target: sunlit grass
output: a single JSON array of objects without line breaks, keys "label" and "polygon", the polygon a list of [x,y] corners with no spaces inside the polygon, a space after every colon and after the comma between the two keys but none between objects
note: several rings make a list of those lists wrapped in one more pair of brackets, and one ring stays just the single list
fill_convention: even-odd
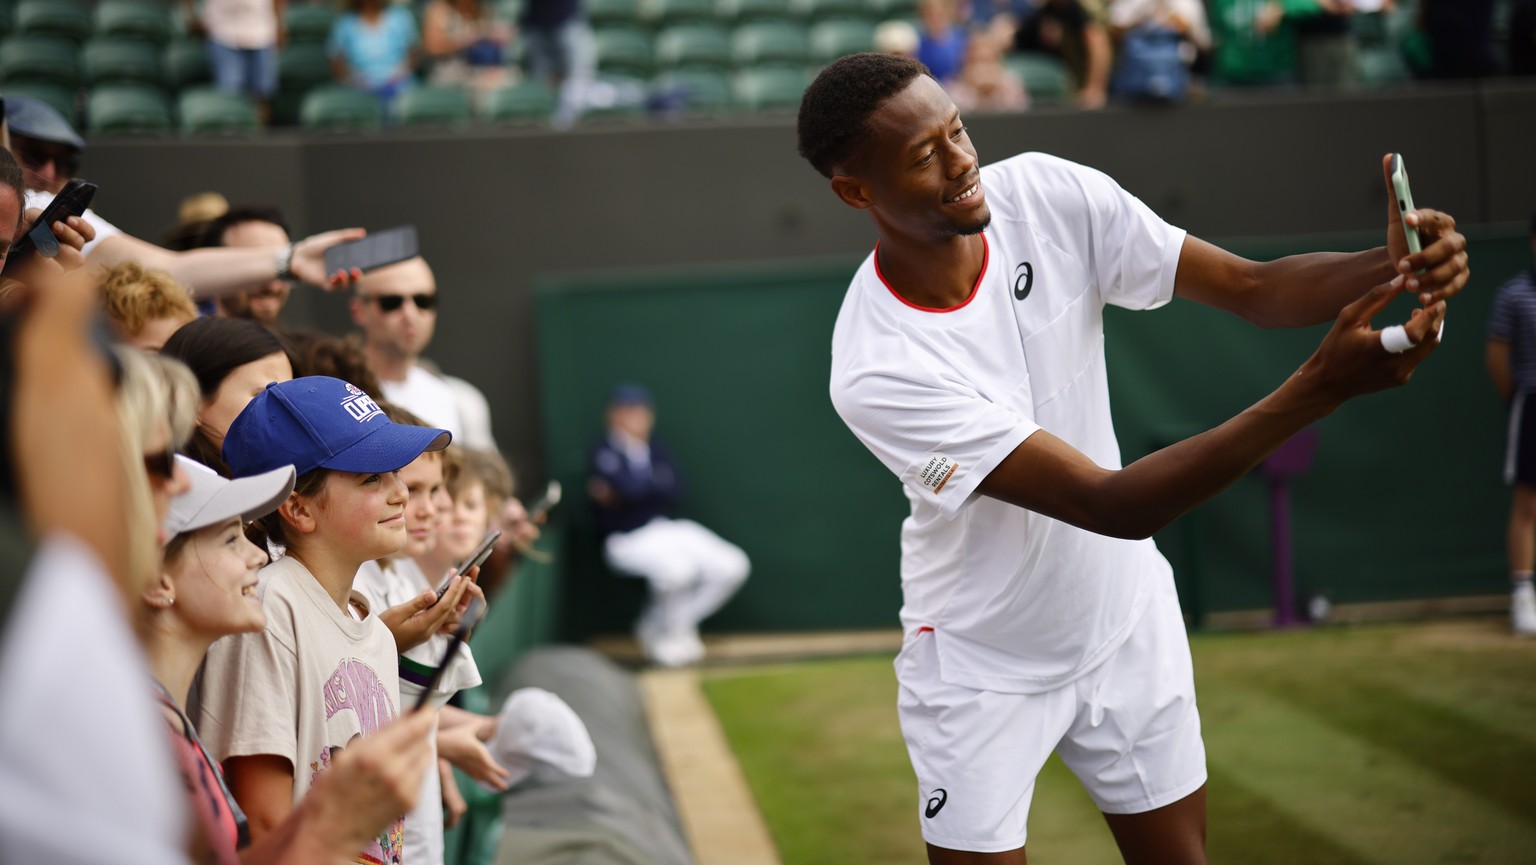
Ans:
[{"label": "sunlit grass", "polygon": [[[1536,641],[1513,640],[1499,618],[1417,624],[1249,634],[1197,635],[1192,642],[1211,780],[1209,848],[1217,863],[1339,865],[1358,863],[1536,863]],[[710,670],[704,683],[787,865],[920,865],[926,861],[917,827],[918,796],[895,718],[896,687],[889,657],[868,657],[767,667]],[[1030,821],[1029,859],[1035,865],[1098,865],[1120,861],[1103,820],[1069,771],[1054,758],[1039,779]]]}]

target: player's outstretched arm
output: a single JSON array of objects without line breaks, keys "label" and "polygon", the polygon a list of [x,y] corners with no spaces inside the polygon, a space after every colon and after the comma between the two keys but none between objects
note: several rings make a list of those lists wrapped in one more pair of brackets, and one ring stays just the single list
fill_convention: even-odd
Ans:
[{"label": "player's outstretched arm", "polygon": [[981,493],[1103,535],[1143,539],[1239,479],[1293,434],[1331,412],[1352,397],[1406,383],[1416,368],[1439,343],[1434,337],[1446,310],[1443,302],[1414,312],[1404,331],[1418,345],[1400,354],[1388,354],[1369,320],[1406,288],[1402,277],[1376,287],[1343,310],[1314,355],[1273,393],[1221,426],[1151,454],[1118,471],[1103,469],[1066,443],[1045,431],[1036,432],[1004,459],[978,486]]},{"label": "player's outstretched arm", "polygon": [[1237,315],[1261,327],[1293,327],[1313,325],[1334,319],[1342,308],[1358,299],[1365,291],[1401,273],[1408,279],[1406,290],[1416,293],[1425,307],[1454,296],[1464,287],[1470,274],[1465,237],[1457,232],[1454,217],[1434,209],[1420,208],[1407,215],[1424,242],[1422,251],[1409,255],[1390,178],[1390,155],[1383,158],[1383,174],[1387,190],[1386,246],[1355,253],[1310,253],[1264,262],[1251,262],[1191,236],[1187,238],[1181,252],[1175,284],[1175,294]]}]

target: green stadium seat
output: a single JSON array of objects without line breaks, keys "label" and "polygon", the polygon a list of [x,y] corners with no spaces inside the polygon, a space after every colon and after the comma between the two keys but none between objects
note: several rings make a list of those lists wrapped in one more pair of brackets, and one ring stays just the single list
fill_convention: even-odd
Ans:
[{"label": "green stadium seat", "polygon": [[586,0],[585,9],[589,23],[595,28],[620,27],[635,27],[641,25],[642,19],[639,0]]},{"label": "green stadium seat", "polygon": [[402,126],[455,126],[467,124],[472,118],[470,97],[465,89],[453,86],[428,86],[413,87],[397,96],[394,108],[395,117]]},{"label": "green stadium seat", "polygon": [[157,6],[135,0],[103,0],[95,12],[95,36],[100,37],[109,37],[147,42],[157,46],[162,45],[170,38],[172,28],[170,16],[165,10]]},{"label": "green stadium seat", "polygon": [[1357,53],[1357,68],[1361,86],[1367,89],[1377,89],[1400,86],[1410,83],[1413,79],[1409,66],[1399,50],[1389,45],[1381,46],[1362,46]]},{"label": "green stadium seat", "polygon": [[314,44],[291,44],[280,56],[278,63],[279,91],[299,94],[331,81],[332,74],[329,60],[322,45]]},{"label": "green stadium seat", "polygon": [[762,67],[740,71],[733,80],[733,91],[737,101],[745,107],[755,111],[777,111],[797,109],[810,78],[803,69],[784,67]]},{"label": "green stadium seat", "polygon": [[89,36],[93,28],[90,16],[86,8],[69,0],[24,0],[15,8],[13,32],[19,35],[53,37],[79,44]]},{"label": "green stadium seat", "polygon": [[190,89],[182,93],[178,100],[179,127],[182,132],[191,135],[248,135],[261,131],[261,122],[255,106],[242,96],[209,87]]},{"label": "green stadium seat", "polygon": [[557,107],[557,94],[546,84],[536,81],[523,81],[493,90],[486,95],[481,115],[484,120],[500,123],[539,124],[546,123]]},{"label": "green stadium seat", "polygon": [[658,26],[664,27],[686,22],[708,23],[716,20],[715,0],[642,0],[641,12],[644,19]]},{"label": "green stadium seat", "polygon": [[811,59],[816,63],[825,64],[845,55],[873,50],[874,26],[866,22],[843,20],[830,20],[817,23],[810,28],[809,39]]},{"label": "green stadium seat", "polygon": [[210,82],[212,78],[212,71],[208,58],[206,45],[201,41],[178,39],[167,46],[163,54],[164,75],[167,86],[173,91],[178,91],[183,88]]},{"label": "green stadium seat", "polygon": [[729,69],[732,64],[732,50],[730,37],[722,28],[709,24],[685,24],[666,28],[656,39],[655,63],[658,68],[666,70],[689,69]]},{"label": "green stadium seat", "polygon": [[732,37],[732,54],[735,64],[741,68],[768,65],[799,66],[804,64],[808,58],[810,48],[806,30],[796,24],[765,22],[745,24],[735,30]]},{"label": "green stadium seat", "polygon": [[290,48],[299,45],[323,45],[328,39],[332,24],[337,16],[335,8],[330,3],[314,3],[302,5],[289,3],[284,14],[284,21]]},{"label": "green stadium seat", "polygon": [[649,81],[638,77],[614,74],[602,74],[587,91],[588,104],[582,118],[582,123],[627,122],[640,119],[645,115],[646,107],[644,103],[650,92]]},{"label": "green stadium seat", "polygon": [[630,28],[606,28],[594,31],[594,39],[598,72],[639,76],[649,76],[652,66],[652,42],[641,30]]},{"label": "green stadium seat", "polygon": [[659,92],[682,91],[686,99],[686,109],[687,113],[714,114],[729,111],[734,105],[730,80],[726,72],[715,70],[685,69],[669,72],[657,77],[653,83],[653,90]]},{"label": "green stadium seat", "polygon": [[170,107],[164,95],[155,89],[136,85],[110,85],[93,90],[88,96],[86,108],[86,127],[91,134],[123,135],[164,135],[172,130]]},{"label": "green stadium seat", "polygon": [[383,111],[378,99],[368,93],[337,85],[320,87],[312,90],[304,97],[299,114],[300,124],[307,130],[337,132],[358,132],[375,131],[382,127]]},{"label": "green stadium seat", "polygon": [[868,0],[788,0],[790,6],[803,18],[812,22],[841,19],[870,21],[872,17],[885,17],[875,13]]},{"label": "green stadium seat", "polygon": [[17,34],[0,43],[0,78],[7,83],[37,83],[57,85],[72,89],[77,86],[80,75],[76,44],[60,39]]},{"label": "green stadium seat", "polygon": [[124,40],[115,38],[94,38],[81,47],[79,56],[83,82],[89,88],[108,84],[135,83],[159,87],[165,84],[165,68],[161,51],[154,45],[145,42]]},{"label": "green stadium seat", "polygon": [[73,124],[78,120],[78,109],[76,93],[73,89],[54,84],[30,83],[7,83],[0,87],[0,96],[11,97],[27,97],[39,100],[57,110]]},{"label": "green stadium seat", "polygon": [[305,97],[311,90],[333,83],[330,64],[323,45],[315,43],[290,44],[280,55],[278,61],[278,90],[272,100],[272,119],[275,124],[282,125],[301,124],[301,115]]},{"label": "green stadium seat", "polygon": [[757,21],[771,21],[796,22],[800,20],[798,13],[791,8],[787,0],[719,0],[717,7],[717,15],[722,21],[734,24],[742,24]]},{"label": "green stadium seat", "polygon": [[1354,34],[1359,46],[1373,46],[1386,44],[1389,40],[1389,22],[1385,13],[1384,12],[1357,13],[1350,18],[1350,27]]},{"label": "green stadium seat", "polygon": [[1005,59],[1006,65],[1022,78],[1032,105],[1058,105],[1068,102],[1074,90],[1070,73],[1064,63],[1052,56],[1035,52],[1022,52],[1008,55]]},{"label": "green stadium seat", "polygon": [[523,0],[497,0],[493,7],[493,17],[499,21],[516,24],[520,20],[524,6]]},{"label": "green stadium seat", "polygon": [[917,21],[917,0],[872,0],[867,7],[867,14],[872,14],[874,18],[881,21],[896,19],[907,19]]}]

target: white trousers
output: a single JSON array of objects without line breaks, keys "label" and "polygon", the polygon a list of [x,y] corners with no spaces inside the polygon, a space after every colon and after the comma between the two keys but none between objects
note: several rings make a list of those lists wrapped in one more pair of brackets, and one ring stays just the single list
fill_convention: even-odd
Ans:
[{"label": "white trousers", "polygon": [[691,632],[732,597],[750,573],[750,561],[742,550],[694,521],[658,518],[635,530],[610,535],[605,543],[605,557],[610,567],[619,572],[647,579],[651,589],[651,603],[646,615],[665,633]]}]

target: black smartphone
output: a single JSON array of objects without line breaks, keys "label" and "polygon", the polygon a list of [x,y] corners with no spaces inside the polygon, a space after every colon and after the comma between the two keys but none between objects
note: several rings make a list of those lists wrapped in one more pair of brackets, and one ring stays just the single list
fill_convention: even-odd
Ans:
[{"label": "black smartphone", "polygon": [[560,503],[562,496],[562,486],[558,480],[551,480],[546,487],[545,491],[536,501],[527,508],[529,521],[535,521],[544,516],[554,507]]},{"label": "black smartphone", "polygon": [[325,270],[328,275],[344,269],[349,272],[355,268],[364,272],[413,258],[420,253],[415,225],[404,225],[371,233],[360,239],[337,244],[327,249],[324,256]]},{"label": "black smartphone", "polygon": [[98,188],[96,184],[76,178],[70,180],[48,205],[29,231],[11,245],[3,272],[11,272],[33,254],[39,254],[49,258],[57,256],[60,250],[60,244],[51,227],[54,222],[64,220],[71,216],[80,216],[88,207]]},{"label": "black smartphone", "polygon": [[419,710],[425,706],[431,695],[437,688],[447,667],[453,660],[459,648],[476,625],[486,609],[485,603],[477,597],[466,609],[458,627],[453,634],[442,658],[416,702],[414,709]]},{"label": "black smartphone", "polygon": [[445,582],[437,590],[437,599],[439,602],[449,588],[454,577],[463,574],[480,565],[489,557],[495,544],[502,534],[499,530],[492,530],[485,536],[477,547],[461,564],[457,565]]}]

